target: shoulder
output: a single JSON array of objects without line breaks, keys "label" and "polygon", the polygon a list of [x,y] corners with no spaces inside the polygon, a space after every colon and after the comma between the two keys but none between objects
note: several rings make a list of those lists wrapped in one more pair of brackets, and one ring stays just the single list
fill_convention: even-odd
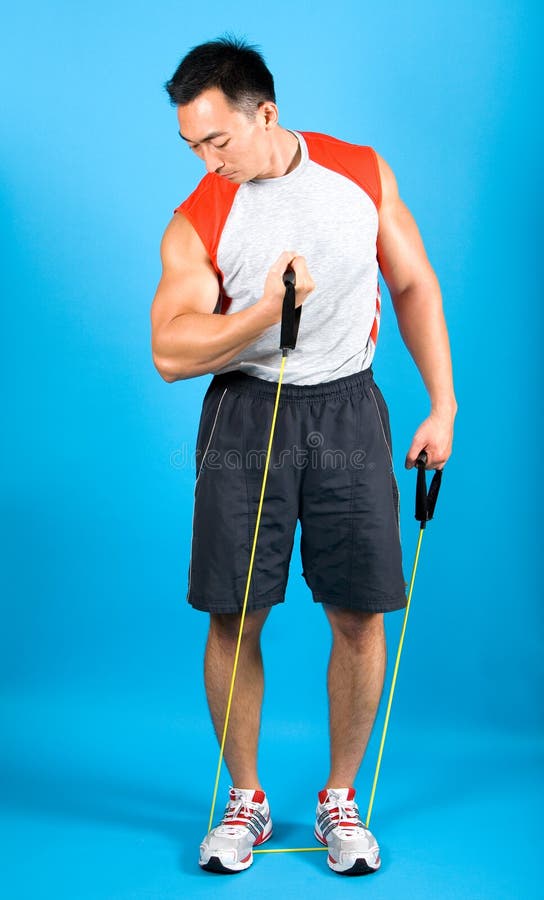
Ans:
[{"label": "shoulder", "polygon": [[398,186],[396,178],[392,169],[381,155],[375,151],[380,178],[382,194],[382,205],[384,208],[399,198]]},{"label": "shoulder", "polygon": [[176,269],[183,266],[189,260],[207,259],[208,255],[203,242],[191,221],[182,211],[177,211],[172,216],[165,229],[160,243],[160,253],[163,265],[171,269]]},{"label": "shoulder", "polygon": [[308,147],[309,158],[318,164],[344,175],[357,184],[369,195],[378,209],[381,203],[381,182],[376,153],[371,146],[352,143],[327,134],[302,131],[301,133],[305,140]]},{"label": "shoulder", "polygon": [[174,209],[174,213],[181,211],[188,213],[195,209],[231,202],[235,195],[239,185],[233,184],[213,173],[208,173],[201,180],[189,196],[180,204]]},{"label": "shoulder", "polygon": [[240,185],[231,183],[215,174],[209,172],[199,183],[195,189],[174,211],[174,218],[181,214],[188,220],[204,245],[210,258],[215,262],[220,237]]}]

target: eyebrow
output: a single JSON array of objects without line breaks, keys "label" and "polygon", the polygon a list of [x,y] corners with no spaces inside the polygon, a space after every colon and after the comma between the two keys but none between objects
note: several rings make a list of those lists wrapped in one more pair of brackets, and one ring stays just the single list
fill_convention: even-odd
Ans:
[{"label": "eyebrow", "polygon": [[228,134],[225,132],[212,132],[200,141],[192,141],[191,139],[184,137],[180,131],[178,131],[179,136],[186,142],[191,143],[198,144],[211,141],[212,139]]}]

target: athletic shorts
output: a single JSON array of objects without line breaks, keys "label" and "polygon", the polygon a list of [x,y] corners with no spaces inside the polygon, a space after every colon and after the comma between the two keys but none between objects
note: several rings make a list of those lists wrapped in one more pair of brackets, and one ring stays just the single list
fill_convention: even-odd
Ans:
[{"label": "athletic shorts", "polygon": [[[247,605],[249,612],[284,602],[296,526],[300,520],[300,551],[304,578],[315,602],[370,612],[386,612],[407,606],[399,527],[399,493],[393,469],[389,413],[370,367],[353,375],[314,385],[282,384]],[[242,611],[278,383],[234,371],[213,376],[204,398],[196,445],[196,477],[187,599],[194,608],[212,613],[234,613]]]}]

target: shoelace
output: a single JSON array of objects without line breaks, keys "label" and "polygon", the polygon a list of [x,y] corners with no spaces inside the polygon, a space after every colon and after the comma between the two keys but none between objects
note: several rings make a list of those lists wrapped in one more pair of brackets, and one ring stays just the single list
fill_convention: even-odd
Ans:
[{"label": "shoelace", "polygon": [[326,804],[326,806],[333,821],[337,819],[335,827],[342,826],[342,834],[346,837],[353,837],[357,829],[361,827],[359,822],[360,817],[357,805],[354,801],[343,800],[340,796],[333,791],[329,791],[329,799]]},{"label": "shoelace", "polygon": [[[254,804],[250,804],[245,798],[243,794],[236,789],[231,787],[229,792],[229,801],[226,806],[222,821],[221,826],[227,829],[229,833],[235,834],[240,827],[247,827],[247,824],[242,820],[250,819],[254,811]],[[234,791],[234,799],[230,795]]]}]

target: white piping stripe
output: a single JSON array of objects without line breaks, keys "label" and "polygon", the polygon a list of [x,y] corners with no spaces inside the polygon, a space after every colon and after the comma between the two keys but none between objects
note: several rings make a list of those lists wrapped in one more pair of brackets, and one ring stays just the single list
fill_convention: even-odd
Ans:
[{"label": "white piping stripe", "polygon": [[189,597],[191,585],[192,565],[192,559],[193,555],[192,550],[193,544],[194,518],[196,499],[196,487],[204,466],[206,456],[212,440],[216,425],[219,413],[224,397],[227,392],[228,388],[225,388],[219,402],[214,419],[209,439],[205,449],[197,477],[195,481],[193,501],[192,521],[191,530],[191,549],[189,565],[189,573],[187,594],[186,599]]},{"label": "white piping stripe", "polygon": [[208,450],[213,437],[219,413],[223,400],[228,388],[225,388],[219,402],[208,442],[204,452],[200,469],[195,484],[195,488],[203,468]]}]

